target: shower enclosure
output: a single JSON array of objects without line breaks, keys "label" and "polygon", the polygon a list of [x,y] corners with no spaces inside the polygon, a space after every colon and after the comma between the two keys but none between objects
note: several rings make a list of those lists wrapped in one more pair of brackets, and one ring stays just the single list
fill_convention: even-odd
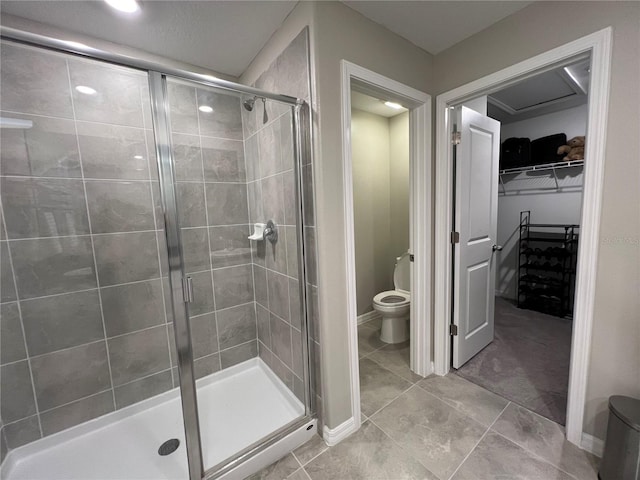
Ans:
[{"label": "shower enclosure", "polygon": [[[301,100],[94,49],[86,46],[2,27],[0,188],[1,346],[0,350],[2,479],[161,479],[242,478],[310,438],[317,428],[310,379],[309,336],[306,308],[301,166],[308,154],[308,106]],[[271,235],[252,236],[255,225],[272,221]]]}]

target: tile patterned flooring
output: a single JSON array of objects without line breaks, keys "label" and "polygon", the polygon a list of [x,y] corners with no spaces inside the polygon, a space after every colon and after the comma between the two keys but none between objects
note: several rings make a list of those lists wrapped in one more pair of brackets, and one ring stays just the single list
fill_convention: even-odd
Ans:
[{"label": "tile patterned flooring", "polygon": [[250,478],[269,480],[291,479],[296,480],[407,479],[450,480],[597,480],[598,458],[565,441],[563,427],[462,378],[452,374],[445,377],[431,376],[423,379],[409,371],[409,344],[386,345],[379,340],[379,324],[374,321],[359,326],[360,369],[363,422],[360,430],[330,449],[319,436]]}]

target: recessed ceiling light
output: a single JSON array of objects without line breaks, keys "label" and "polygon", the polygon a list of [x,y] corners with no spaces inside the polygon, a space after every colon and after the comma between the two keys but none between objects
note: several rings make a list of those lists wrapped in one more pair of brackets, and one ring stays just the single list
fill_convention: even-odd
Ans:
[{"label": "recessed ceiling light", "polygon": [[389,107],[395,109],[401,109],[405,108],[403,106],[399,104],[394,102],[387,101],[383,103]]},{"label": "recessed ceiling light", "polygon": [[97,93],[96,90],[88,86],[80,85],[79,85],[74,88],[78,91],[78,92],[89,95],[93,95]]},{"label": "recessed ceiling light", "polygon": [[213,112],[213,108],[209,106],[205,105],[201,105],[203,106],[199,106],[199,110],[202,112],[207,113],[211,113]]},{"label": "recessed ceiling light", "polygon": [[136,155],[132,158],[137,159],[139,160],[145,158],[141,155]]},{"label": "recessed ceiling light", "polygon": [[106,3],[113,8],[119,11],[127,13],[134,13],[139,11],[140,7],[136,0],[105,0]]}]

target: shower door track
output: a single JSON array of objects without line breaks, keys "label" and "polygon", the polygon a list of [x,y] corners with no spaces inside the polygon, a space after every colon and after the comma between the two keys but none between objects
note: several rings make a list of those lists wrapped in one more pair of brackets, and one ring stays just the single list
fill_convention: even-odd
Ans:
[{"label": "shower door track", "polygon": [[[149,76],[150,95],[162,201],[165,214],[165,231],[169,261],[169,279],[173,308],[180,388],[190,480],[212,479],[224,476],[249,459],[264,451],[289,435],[301,429],[311,430],[314,426],[315,400],[312,395],[310,375],[314,366],[310,354],[310,341],[307,311],[306,272],[304,250],[304,194],[301,170],[302,165],[310,162],[310,123],[309,106],[304,100],[286,95],[277,94],[180,68],[175,68],[156,62],[95,48],[85,44],[56,38],[0,25],[0,38],[21,43],[146,71]],[[265,439],[250,446],[209,470],[204,470],[190,331],[183,286],[183,270],[182,245],[177,213],[177,198],[175,190],[175,175],[168,121],[168,100],[166,86],[166,76],[173,77],[212,87],[264,98],[287,104],[293,107],[293,120],[292,124],[295,160],[294,165],[297,228],[296,233],[301,322],[304,377],[305,389],[304,394],[305,416],[281,428]]]}]

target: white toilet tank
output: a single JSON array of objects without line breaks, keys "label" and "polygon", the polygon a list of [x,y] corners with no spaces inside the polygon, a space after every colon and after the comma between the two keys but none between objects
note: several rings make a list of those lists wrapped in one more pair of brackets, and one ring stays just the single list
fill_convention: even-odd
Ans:
[{"label": "white toilet tank", "polygon": [[410,292],[410,255],[408,252],[397,258],[396,263],[394,270],[394,274],[393,278],[394,284],[394,289],[406,292]]}]

